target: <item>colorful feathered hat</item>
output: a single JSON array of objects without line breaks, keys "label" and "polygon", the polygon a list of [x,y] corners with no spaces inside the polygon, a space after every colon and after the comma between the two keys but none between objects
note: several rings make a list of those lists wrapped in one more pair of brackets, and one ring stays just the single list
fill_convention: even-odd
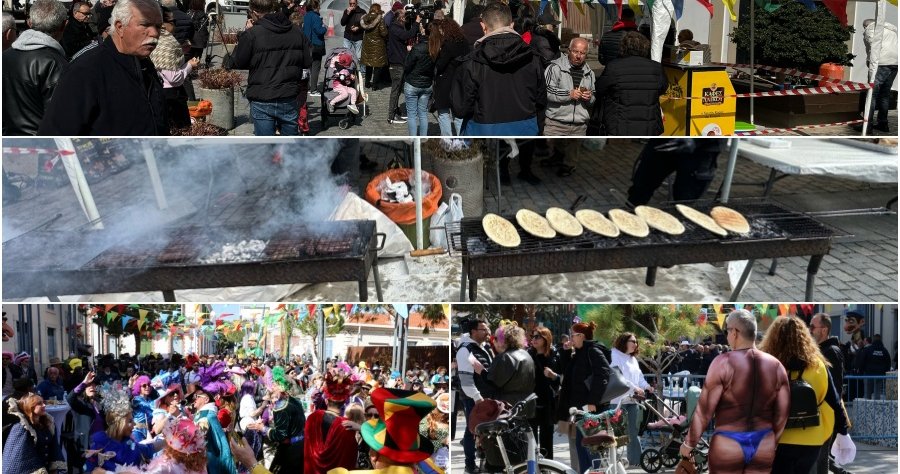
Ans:
[{"label": "colorful feathered hat", "polygon": [[191,455],[206,453],[206,432],[195,424],[191,419],[184,417],[168,419],[163,430],[164,437],[169,447],[181,453]]},{"label": "colorful feathered hat", "polygon": [[436,406],[435,400],[423,393],[397,389],[378,388],[371,393],[372,403],[381,415],[379,419],[370,419],[361,426],[361,434],[368,446],[377,452],[398,463],[415,463],[430,457],[434,448],[433,443],[427,438],[419,434],[419,424]]}]

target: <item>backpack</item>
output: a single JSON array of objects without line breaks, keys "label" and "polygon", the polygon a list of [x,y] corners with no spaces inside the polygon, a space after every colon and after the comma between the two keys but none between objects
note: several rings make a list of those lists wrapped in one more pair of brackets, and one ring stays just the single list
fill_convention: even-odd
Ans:
[{"label": "backpack", "polygon": [[802,369],[796,378],[790,380],[790,397],[791,403],[786,428],[804,428],[818,426],[820,421],[817,396],[813,387],[802,378]]}]

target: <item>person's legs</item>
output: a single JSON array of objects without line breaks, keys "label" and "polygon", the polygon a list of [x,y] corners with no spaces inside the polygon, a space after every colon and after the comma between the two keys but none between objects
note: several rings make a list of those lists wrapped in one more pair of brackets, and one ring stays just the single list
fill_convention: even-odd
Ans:
[{"label": "person's legs", "polygon": [[628,432],[629,440],[627,447],[627,458],[631,466],[638,466],[640,463],[640,458],[642,449],[639,436],[639,426],[641,410],[639,405],[633,403],[621,405],[627,415]]},{"label": "person's legs", "polygon": [[404,83],[403,92],[405,97],[407,113],[408,114],[407,121],[408,130],[410,136],[417,136],[417,123],[419,116],[417,112],[417,103],[418,99],[417,92],[417,88],[407,83]]},{"label": "person's legs", "polygon": [[474,407],[474,400],[467,398],[463,398],[464,413],[467,423],[467,425],[462,440],[466,469],[473,469],[476,467],[475,458],[475,442],[474,437],[468,428],[469,415]]},{"label": "person's legs", "polygon": [[656,190],[662,183],[665,178],[675,170],[675,161],[671,154],[654,150],[662,141],[651,139],[645,146],[638,157],[639,163],[632,178],[632,185],[628,191],[628,199],[631,204],[638,205],[643,205],[648,203]]},{"label": "person's legs", "polygon": [[432,95],[432,88],[430,87],[418,89],[419,93],[417,108],[418,120],[418,136],[428,136],[428,103]]},{"label": "person's legs", "polygon": [[[897,65],[878,66],[875,79],[876,89],[873,93],[875,97],[870,118],[870,124],[882,131],[886,131],[888,126],[888,116],[890,104],[891,92],[891,87],[897,75],[898,69]],[[876,117],[875,112],[877,108],[877,122],[872,122]]]},{"label": "person's legs", "polygon": [[462,135],[463,118],[454,118],[453,121],[455,128],[455,136],[459,136]]},{"label": "person's legs", "polygon": [[347,49],[353,49],[353,42],[346,38],[343,38],[343,47]]},{"label": "person's legs", "polygon": [[816,474],[828,474],[829,470],[829,456],[834,439],[834,435],[833,435],[824,443],[819,451],[819,455],[817,460],[815,469],[813,472]]},{"label": "person's legs", "polygon": [[580,431],[576,429],[576,434],[575,438],[577,457],[579,465],[577,472],[583,472],[593,466],[593,460],[599,457],[599,456],[589,452],[587,448],[582,445],[583,436]]},{"label": "person's legs", "polygon": [[818,457],[820,446],[808,446],[779,444],[776,450],[775,458],[772,467],[772,474],[778,474],[809,473],[815,464]]},{"label": "person's legs", "polygon": [[294,136],[299,135],[298,122],[298,109],[296,100],[288,100],[275,104],[275,118],[278,123],[281,136]]},{"label": "person's legs", "polygon": [[452,136],[454,135],[451,122],[452,116],[449,108],[447,109],[438,109],[438,122],[440,130],[441,136]]},{"label": "person's legs", "polygon": [[320,94],[322,91],[322,85],[319,81],[319,77],[322,63],[322,56],[314,55],[310,69],[310,91]]},{"label": "person's legs", "polygon": [[254,131],[254,135],[259,136],[275,136],[275,121],[271,114],[270,110],[271,104],[264,102],[250,102],[250,114],[253,119]]},{"label": "person's legs", "polygon": [[673,156],[672,160],[677,162],[676,174],[673,189],[673,197],[675,201],[694,200],[701,198],[708,188],[715,176],[717,168],[717,159],[718,153],[704,152],[699,151],[688,155]]},{"label": "person's legs", "polygon": [[402,77],[403,71],[403,66],[399,64],[391,64],[389,68],[391,79],[391,92],[389,102],[388,115],[388,119],[393,119],[397,111],[398,107],[399,97],[403,87]]}]

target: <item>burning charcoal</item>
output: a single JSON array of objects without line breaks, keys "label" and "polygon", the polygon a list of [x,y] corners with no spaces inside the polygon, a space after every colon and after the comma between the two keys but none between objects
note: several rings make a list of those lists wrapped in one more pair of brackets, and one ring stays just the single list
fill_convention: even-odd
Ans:
[{"label": "burning charcoal", "polygon": [[243,240],[237,243],[227,243],[223,245],[219,251],[208,255],[200,260],[201,263],[207,264],[230,263],[248,262],[257,260],[261,252],[266,248],[267,242],[255,239],[253,240]]}]

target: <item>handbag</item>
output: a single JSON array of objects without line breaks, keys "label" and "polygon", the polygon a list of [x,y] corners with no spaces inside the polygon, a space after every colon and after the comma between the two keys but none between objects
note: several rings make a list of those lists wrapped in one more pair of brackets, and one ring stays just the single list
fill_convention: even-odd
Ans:
[{"label": "handbag", "polygon": [[697,468],[692,459],[686,457],[682,457],[675,469],[675,474],[697,474]]},{"label": "handbag", "polygon": [[[621,371],[620,367],[610,367],[610,374],[606,388],[598,404],[598,405],[606,403],[628,392],[631,388]],[[588,376],[584,382],[588,392],[590,392],[593,379],[593,375],[592,364],[588,356],[588,362],[592,375]]]}]

